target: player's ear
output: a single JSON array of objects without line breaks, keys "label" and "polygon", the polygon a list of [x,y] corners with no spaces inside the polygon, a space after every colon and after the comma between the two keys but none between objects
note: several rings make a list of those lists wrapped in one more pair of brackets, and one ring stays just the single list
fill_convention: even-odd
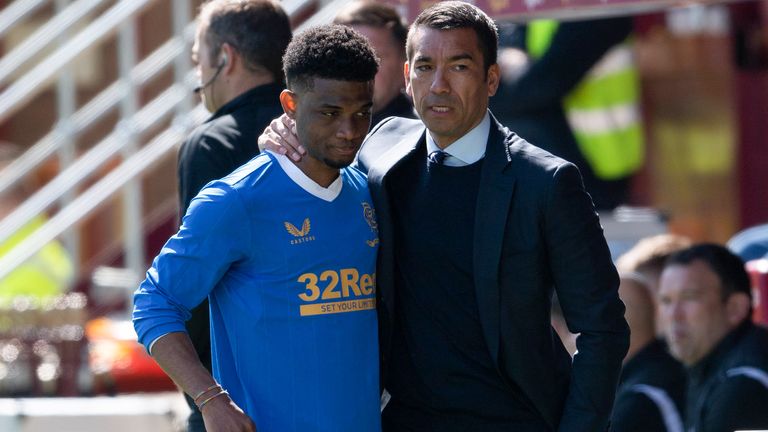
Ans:
[{"label": "player's ear", "polygon": [[290,90],[286,89],[281,92],[279,99],[283,109],[286,114],[289,118],[295,118],[296,109],[298,102],[298,95]]}]

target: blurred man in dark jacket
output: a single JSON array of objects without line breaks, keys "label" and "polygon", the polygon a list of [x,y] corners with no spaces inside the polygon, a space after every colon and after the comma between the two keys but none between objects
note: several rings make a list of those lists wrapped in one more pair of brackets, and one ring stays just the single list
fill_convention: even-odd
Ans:
[{"label": "blurred man in dark jacket", "polygon": [[768,333],[766,329],[755,325],[751,319],[752,304],[750,281],[742,260],[722,246],[713,244],[700,244],[684,250],[670,257],[662,274],[660,289],[661,314],[664,319],[667,338],[672,354],[686,366],[688,375],[685,430],[697,432],[727,432],[768,428]]}]

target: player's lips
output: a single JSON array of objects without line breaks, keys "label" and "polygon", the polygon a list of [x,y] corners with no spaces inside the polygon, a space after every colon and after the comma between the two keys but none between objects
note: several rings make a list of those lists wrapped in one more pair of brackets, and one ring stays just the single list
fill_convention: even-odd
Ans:
[{"label": "player's lips", "polygon": [[343,145],[341,146],[336,146],[334,147],[334,151],[340,154],[345,155],[352,155],[356,154],[359,148],[359,146],[347,145]]}]

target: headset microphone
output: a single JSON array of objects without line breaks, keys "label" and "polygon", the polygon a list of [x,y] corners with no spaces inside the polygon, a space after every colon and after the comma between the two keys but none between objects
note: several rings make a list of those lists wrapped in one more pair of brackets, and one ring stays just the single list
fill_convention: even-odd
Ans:
[{"label": "headset microphone", "polygon": [[212,77],[204,83],[202,83],[194,88],[193,87],[193,91],[196,95],[212,84],[216,80],[224,66],[228,63],[228,58],[226,54],[224,54],[221,61],[217,67],[216,71]]}]

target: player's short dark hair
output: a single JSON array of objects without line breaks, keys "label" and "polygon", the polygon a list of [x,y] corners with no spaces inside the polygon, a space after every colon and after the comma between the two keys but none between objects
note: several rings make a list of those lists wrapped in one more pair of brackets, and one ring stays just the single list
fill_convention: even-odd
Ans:
[{"label": "player's short dark hair", "polygon": [[414,34],[420,26],[441,30],[448,30],[470,28],[475,31],[483,58],[486,73],[490,66],[497,63],[498,35],[498,30],[494,21],[478,7],[461,1],[445,1],[436,3],[419,14],[413,23],[408,34],[406,49],[409,62],[413,54],[413,40]]},{"label": "player's short dark hair", "polygon": [[395,8],[390,5],[370,0],[359,0],[351,3],[337,14],[333,22],[337,24],[354,26],[355,25],[387,29],[390,33],[394,42],[398,47],[400,52],[404,55],[408,31],[408,26],[399,14]]},{"label": "player's short dark hair", "polygon": [[298,86],[304,89],[311,87],[313,78],[318,78],[345,81],[365,82],[373,80],[378,70],[378,59],[366,38],[351,28],[343,25],[331,24],[308,29],[295,37],[288,46],[283,59],[284,69],[288,89],[296,90]]},{"label": "player's short dark hair", "polygon": [[[253,70],[260,66],[272,74],[276,81],[282,82],[282,57],[292,36],[289,19],[277,0],[210,0],[202,5],[200,9],[201,24],[206,26],[205,38],[208,45],[211,62],[217,63],[222,44],[226,43],[233,47],[242,57],[246,68]],[[216,63],[210,65],[216,67]]]},{"label": "player's short dark hair", "polygon": [[746,271],[744,262],[724,246],[712,243],[701,243],[680,251],[670,256],[666,263],[665,268],[674,265],[688,265],[697,260],[706,264],[720,279],[722,288],[722,299],[726,301],[731,294],[744,293],[752,300],[750,279]]}]

